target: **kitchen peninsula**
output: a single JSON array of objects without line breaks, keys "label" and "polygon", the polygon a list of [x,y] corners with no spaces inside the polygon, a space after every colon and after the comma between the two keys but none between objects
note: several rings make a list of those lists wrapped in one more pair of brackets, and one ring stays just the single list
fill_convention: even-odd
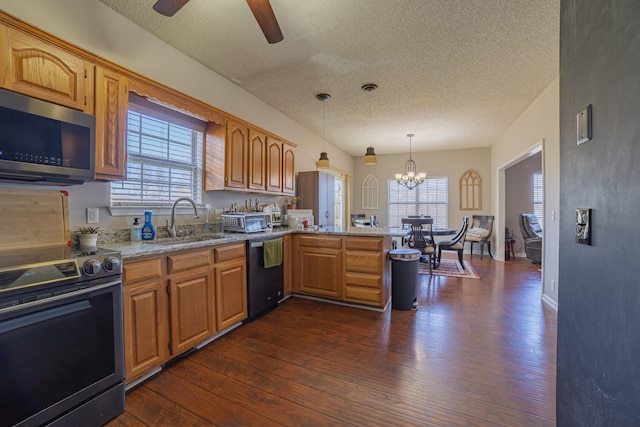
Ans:
[{"label": "kitchen peninsula", "polygon": [[247,268],[246,249],[247,241],[282,236],[284,243],[284,298],[292,295],[320,299],[377,310],[385,310],[390,300],[391,274],[388,253],[391,249],[391,231],[384,228],[342,228],[334,227],[315,231],[280,229],[257,233],[236,233],[202,234],[180,239],[159,239],[154,241],[110,243],[106,245],[121,252],[123,257],[123,275],[126,383],[134,384],[158,371],[166,362],[227,332],[247,320]]}]

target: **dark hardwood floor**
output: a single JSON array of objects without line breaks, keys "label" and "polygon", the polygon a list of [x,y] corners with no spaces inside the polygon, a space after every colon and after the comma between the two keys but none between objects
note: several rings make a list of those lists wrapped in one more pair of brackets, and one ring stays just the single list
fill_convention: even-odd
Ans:
[{"label": "dark hardwood floor", "polygon": [[253,322],[236,329],[200,350],[169,366],[161,373],[129,392],[126,399],[126,412],[111,422],[109,426],[339,426],[555,426],[556,313],[541,301],[540,270],[526,259],[498,262],[477,256],[468,258],[480,276],[480,280],[420,275],[419,307],[417,311],[388,310],[382,313],[292,297],[278,308]]}]

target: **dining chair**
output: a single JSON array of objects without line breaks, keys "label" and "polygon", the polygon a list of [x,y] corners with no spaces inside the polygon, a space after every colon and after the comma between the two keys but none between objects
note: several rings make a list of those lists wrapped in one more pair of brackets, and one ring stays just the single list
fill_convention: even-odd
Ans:
[{"label": "dining chair", "polygon": [[414,249],[420,250],[421,254],[420,262],[426,259],[429,265],[429,272],[432,273],[432,266],[434,261],[435,247],[432,231],[433,222],[433,218],[403,218],[402,220],[403,228],[405,224],[410,227],[410,231],[403,237],[403,244]]},{"label": "dining chair", "polygon": [[465,238],[468,229],[469,223],[469,218],[465,216],[463,219],[461,227],[457,233],[453,238],[449,240],[445,240],[438,242],[437,247],[437,259],[439,264],[441,257],[441,252],[444,250],[452,251],[456,251],[458,255],[458,259],[463,269],[465,269],[463,258],[463,254]]},{"label": "dining chair", "polygon": [[488,251],[491,258],[493,258],[491,251],[491,241],[494,221],[495,217],[492,215],[473,215],[465,240],[465,242],[470,242],[470,253],[473,254],[473,243],[480,243],[480,250],[481,260],[483,257],[485,242],[488,246]]}]

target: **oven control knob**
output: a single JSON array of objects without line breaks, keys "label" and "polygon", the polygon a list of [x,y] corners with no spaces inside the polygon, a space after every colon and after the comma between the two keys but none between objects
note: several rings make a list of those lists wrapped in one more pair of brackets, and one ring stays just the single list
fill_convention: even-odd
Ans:
[{"label": "oven control knob", "polygon": [[97,274],[102,270],[102,267],[100,262],[94,259],[92,259],[85,262],[82,267],[83,272],[89,276]]},{"label": "oven control knob", "polygon": [[103,269],[109,272],[119,272],[120,270],[121,263],[119,259],[115,257],[106,257],[103,262]]}]

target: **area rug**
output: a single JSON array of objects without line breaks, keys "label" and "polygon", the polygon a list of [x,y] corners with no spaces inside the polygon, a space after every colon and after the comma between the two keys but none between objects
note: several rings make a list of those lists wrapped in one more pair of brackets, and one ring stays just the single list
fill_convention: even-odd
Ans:
[{"label": "area rug", "polygon": [[[480,279],[480,277],[469,263],[464,261],[466,269],[463,269],[457,259],[445,259],[447,258],[441,260],[440,266],[436,269],[433,269],[433,275],[465,278],[474,279]],[[429,274],[429,267],[427,263],[419,262],[419,274]]]}]

